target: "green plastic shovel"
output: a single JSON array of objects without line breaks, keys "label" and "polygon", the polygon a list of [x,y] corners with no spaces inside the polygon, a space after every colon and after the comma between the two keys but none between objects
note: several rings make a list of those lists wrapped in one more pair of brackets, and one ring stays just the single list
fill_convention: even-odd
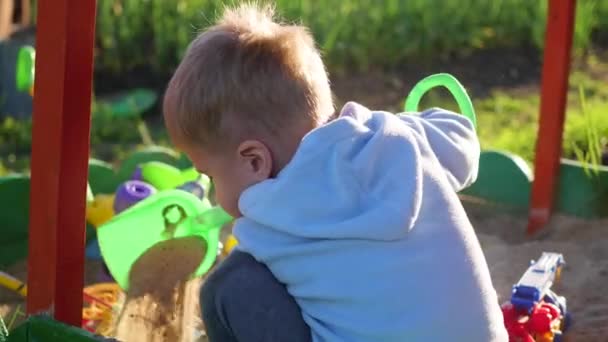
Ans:
[{"label": "green plastic shovel", "polygon": [[116,216],[106,223],[98,228],[97,232],[100,249],[105,262],[114,278],[123,290],[129,290],[129,273],[134,263],[151,247],[158,243],[172,239],[186,237],[198,237],[205,241],[207,249],[203,260],[191,277],[201,276],[209,270],[215,261],[218,251],[220,229],[233,218],[220,207],[212,207],[208,200],[202,201],[194,195],[185,191],[174,189],[159,192],[143,200]]}]

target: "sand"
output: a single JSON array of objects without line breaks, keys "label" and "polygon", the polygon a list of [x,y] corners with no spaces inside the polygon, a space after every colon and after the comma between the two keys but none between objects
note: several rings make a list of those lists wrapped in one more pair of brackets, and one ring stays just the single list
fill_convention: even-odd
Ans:
[{"label": "sand", "polygon": [[[204,328],[200,319],[199,294],[201,279],[189,280],[189,276],[200,263],[205,252],[204,242],[196,238],[182,238],[155,245],[137,261],[131,273],[131,289],[121,300],[122,311],[116,319],[116,324],[109,336],[125,342],[186,342],[205,341]],[[0,315],[7,324],[11,323],[16,310],[25,311],[25,304],[23,298],[0,286]],[[85,267],[85,285],[95,284],[101,269],[101,262],[87,260]],[[27,279],[27,262],[23,261],[3,270],[19,279]],[[19,313],[12,325],[16,326],[25,317]]]},{"label": "sand", "polygon": [[114,337],[122,341],[135,342],[159,342],[164,341],[187,342],[196,340],[195,331],[201,329],[200,325],[198,301],[199,295],[200,280],[189,280],[190,276],[202,260],[205,252],[204,242],[197,238],[182,238],[159,243],[152,247],[135,263],[130,275],[130,287],[127,293],[122,312],[119,317]]},{"label": "sand", "polygon": [[[561,282],[554,288],[557,293],[566,297],[573,320],[573,326],[566,336],[567,341],[608,341],[608,234],[608,220],[598,220],[588,221],[556,215],[547,230],[548,234],[534,240],[525,240],[526,212],[508,212],[491,207],[466,202],[465,205],[477,233],[489,265],[494,284],[502,302],[510,297],[511,286],[516,283],[527,268],[529,261],[539,257],[543,251],[563,253],[566,261]],[[204,328],[199,318],[200,310],[198,303],[200,280],[185,280],[201,259],[204,251],[198,239],[182,239],[158,245],[140,259],[132,273],[132,288],[125,300],[122,313],[119,318],[115,333],[117,339],[128,342],[159,341],[207,341],[204,336],[196,336],[196,332]],[[0,314],[5,318],[23,300],[0,287]],[[25,264],[21,263],[5,270],[25,280]],[[88,284],[98,268],[98,264],[87,262]]]},{"label": "sand", "polygon": [[567,341],[608,341],[608,220],[597,220],[589,221],[556,215],[546,229],[545,236],[531,240],[526,239],[524,233],[527,222],[525,212],[517,215],[491,210],[467,206],[470,218],[476,229],[490,269],[494,285],[502,302],[509,299],[512,285],[517,282],[526,270],[530,260],[539,258],[543,251],[562,253],[566,262],[560,282],[553,288],[557,294],[566,297],[568,309],[572,313],[573,325],[566,335]]}]

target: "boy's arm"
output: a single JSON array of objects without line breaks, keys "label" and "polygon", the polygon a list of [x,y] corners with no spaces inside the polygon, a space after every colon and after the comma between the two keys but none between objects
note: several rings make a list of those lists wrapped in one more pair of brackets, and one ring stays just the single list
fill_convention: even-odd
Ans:
[{"label": "boy's arm", "polygon": [[480,150],[480,144],[474,127],[471,121],[463,115],[437,108],[433,108],[422,112],[418,115],[400,114],[400,118],[419,134],[419,138],[425,140],[443,168],[450,183],[455,191],[459,191],[469,186],[476,180],[478,171]]}]

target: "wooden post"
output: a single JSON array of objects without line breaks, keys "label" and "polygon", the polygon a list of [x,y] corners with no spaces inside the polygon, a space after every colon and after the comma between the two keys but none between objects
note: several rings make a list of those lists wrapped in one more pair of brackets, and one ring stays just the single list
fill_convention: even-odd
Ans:
[{"label": "wooden post", "polygon": [[549,220],[552,212],[562,149],[562,138],[568,89],[568,84],[575,13],[576,0],[549,0],[548,13],[543,62],[540,107],[540,115],[536,146],[534,176],[534,180],[532,188],[531,201],[527,231],[528,235],[533,235],[543,228]]},{"label": "wooden post", "polygon": [[94,36],[96,7],[96,0],[55,0],[51,1],[38,1],[36,74],[32,136],[32,148],[28,275],[27,313],[52,312],[57,320],[80,327],[82,314],[82,291],[84,279],[85,207],[88,167]]}]

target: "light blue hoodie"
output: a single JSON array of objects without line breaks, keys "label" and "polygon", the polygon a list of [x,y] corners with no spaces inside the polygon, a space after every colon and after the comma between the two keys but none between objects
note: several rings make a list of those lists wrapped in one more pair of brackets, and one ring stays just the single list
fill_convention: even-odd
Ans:
[{"label": "light blue hoodie", "polygon": [[266,265],[297,301],[316,341],[372,342],[437,341],[488,342],[508,341],[501,313],[485,259],[473,229],[456,193],[476,180],[480,148],[475,131],[470,121],[463,116],[436,108],[416,115],[396,115],[384,112],[373,112],[351,101],[344,107],[340,117],[306,135],[290,163],[276,177],[248,188],[240,197],[239,208],[244,216],[236,221],[234,232],[240,243],[238,247]]}]

